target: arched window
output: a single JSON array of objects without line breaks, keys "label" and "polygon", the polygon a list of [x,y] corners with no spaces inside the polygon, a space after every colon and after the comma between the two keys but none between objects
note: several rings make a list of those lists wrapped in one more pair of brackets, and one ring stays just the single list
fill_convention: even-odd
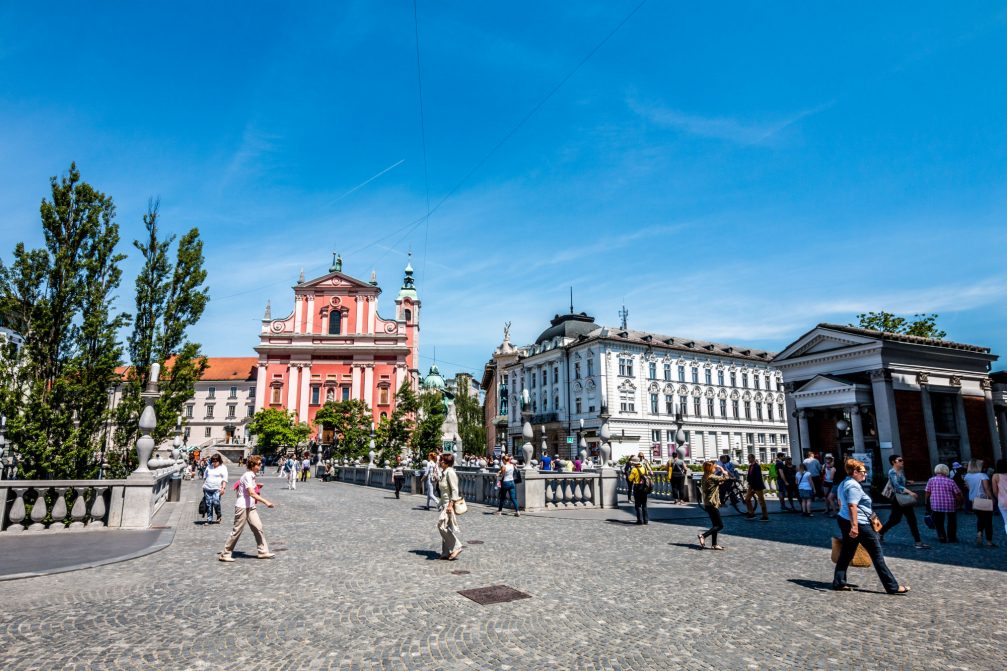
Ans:
[{"label": "arched window", "polygon": [[334,309],[330,314],[329,319],[328,334],[333,335],[337,335],[341,333],[341,327],[342,313]]},{"label": "arched window", "polygon": [[404,320],[407,322],[411,322],[412,318],[412,313],[410,309],[405,309],[404,312]]}]

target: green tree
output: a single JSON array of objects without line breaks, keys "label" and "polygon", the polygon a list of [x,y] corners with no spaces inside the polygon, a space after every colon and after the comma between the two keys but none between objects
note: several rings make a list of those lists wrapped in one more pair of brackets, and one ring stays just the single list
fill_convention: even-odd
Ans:
[{"label": "green tree", "polygon": [[486,432],[483,420],[483,409],[476,396],[471,395],[467,377],[459,376],[458,380],[459,384],[458,393],[454,400],[455,408],[459,427],[458,432],[461,439],[463,453],[480,454],[486,454]]},{"label": "green tree", "polygon": [[115,251],[120,239],[113,200],[84,182],[74,162],[63,178],[51,177],[51,200],[43,200],[39,209],[45,246],[28,251],[22,242],[16,245],[10,267],[0,262],[0,310],[19,326],[25,344],[17,354],[10,352],[0,360],[0,412],[7,417],[7,440],[21,456],[19,471],[22,478],[88,478],[98,474],[101,430],[108,418],[109,391],[123,354],[115,334],[129,324],[129,315],[115,312],[113,302],[121,280],[120,263],[125,257]]},{"label": "green tree", "polygon": [[310,434],[310,428],[306,422],[297,422],[295,414],[276,408],[264,408],[257,411],[247,426],[247,432],[256,436],[256,444],[259,452],[263,454],[272,454],[280,448],[296,447],[307,439]]},{"label": "green tree", "polygon": [[314,422],[316,426],[333,429],[336,437],[334,456],[347,459],[357,459],[366,456],[370,449],[370,435],[372,423],[372,409],[362,400],[346,400],[326,403],[317,411]]},{"label": "green tree", "polygon": [[409,441],[413,428],[413,420],[417,406],[417,399],[412,390],[409,380],[403,382],[396,395],[395,409],[390,416],[382,419],[375,431],[375,441],[378,452],[378,462],[388,465],[393,464],[396,457],[403,454],[409,445]]},{"label": "green tree", "polygon": [[137,421],[143,405],[140,393],[147,384],[153,362],[161,364],[160,397],[154,405],[159,422],[152,435],[158,444],[169,437],[185,402],[193,395],[196,382],[206,369],[207,361],[200,351],[200,344],[188,341],[188,331],[201,317],[208,301],[202,244],[197,228],[191,229],[179,240],[173,262],[168,256],[176,236],[162,237],[159,231],[159,203],[152,200],[143,219],[146,235],[143,241],[135,240],[133,245],[141,253],[144,264],[136,279],[134,328],[127,341],[131,364],[124,381],[121,401],[116,409],[116,455],[114,471],[121,475],[135,467],[135,454],[132,448],[138,435]]},{"label": "green tree", "polygon": [[410,438],[410,446],[414,454],[422,460],[429,451],[440,451],[442,447],[442,426],[446,416],[446,411],[443,394],[439,391],[432,390],[421,393],[418,398],[416,423]]},{"label": "green tree", "polygon": [[941,340],[948,334],[937,326],[938,314],[914,314],[911,320],[896,315],[885,311],[862,313],[857,315],[858,323],[849,325],[867,329],[891,333],[903,334]]}]

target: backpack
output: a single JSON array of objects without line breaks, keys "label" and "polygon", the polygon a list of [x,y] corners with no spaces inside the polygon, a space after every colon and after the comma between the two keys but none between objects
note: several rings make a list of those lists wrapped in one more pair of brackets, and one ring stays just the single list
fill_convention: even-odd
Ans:
[{"label": "backpack", "polygon": [[514,472],[514,483],[519,484],[522,482],[523,478],[521,474],[521,469],[515,467]]}]

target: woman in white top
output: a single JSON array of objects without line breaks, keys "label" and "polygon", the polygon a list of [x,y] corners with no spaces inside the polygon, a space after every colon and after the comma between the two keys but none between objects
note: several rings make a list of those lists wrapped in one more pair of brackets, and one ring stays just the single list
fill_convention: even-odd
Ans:
[{"label": "woman in white top", "polygon": [[976,509],[976,499],[989,499],[992,503],[993,495],[990,480],[983,470],[983,460],[974,459],[969,461],[967,473],[964,477],[968,490],[968,495],[971,502],[977,525],[976,544],[981,546],[983,542],[983,536],[985,532],[986,545],[990,547],[996,547],[992,540],[993,534],[993,518],[992,504],[989,510],[982,510]]},{"label": "woman in white top", "polygon": [[226,467],[222,465],[222,458],[219,453],[213,455],[210,459],[210,464],[204,473],[203,493],[206,509],[207,523],[221,523],[221,516],[220,499],[225,490],[228,479],[228,473]]},{"label": "woman in white top", "polygon": [[801,463],[798,468],[797,480],[799,497],[803,516],[808,517],[812,517],[811,508],[812,501],[814,497],[814,482],[812,477],[804,463]]},{"label": "woman in white top", "polygon": [[510,501],[514,508],[515,516],[519,516],[519,509],[516,495],[515,472],[515,468],[512,462],[510,455],[503,456],[503,464],[498,474],[498,483],[499,491],[498,510],[495,514],[502,514],[505,497],[509,497]]}]

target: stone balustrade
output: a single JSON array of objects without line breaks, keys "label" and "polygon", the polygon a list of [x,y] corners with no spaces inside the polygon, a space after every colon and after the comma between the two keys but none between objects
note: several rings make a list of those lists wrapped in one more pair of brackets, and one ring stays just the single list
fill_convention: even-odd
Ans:
[{"label": "stone balustrade", "polygon": [[[535,470],[521,470],[522,480],[518,485],[518,501],[521,510],[530,511],[583,508],[611,508],[616,506],[616,491],[620,473],[615,469],[606,468],[601,470],[572,473],[542,472]],[[496,505],[499,497],[496,472],[467,470],[457,470],[461,492],[468,503]],[[346,483],[390,489],[394,487],[390,468],[339,467],[339,479]],[[420,494],[424,493],[423,478],[411,469],[406,469],[406,478],[403,491]]]},{"label": "stone balustrade", "polygon": [[134,474],[123,480],[0,480],[0,530],[4,533],[48,531],[71,531],[100,528],[148,528],[152,518],[169,497],[171,480],[185,466],[172,466],[140,475]]}]

